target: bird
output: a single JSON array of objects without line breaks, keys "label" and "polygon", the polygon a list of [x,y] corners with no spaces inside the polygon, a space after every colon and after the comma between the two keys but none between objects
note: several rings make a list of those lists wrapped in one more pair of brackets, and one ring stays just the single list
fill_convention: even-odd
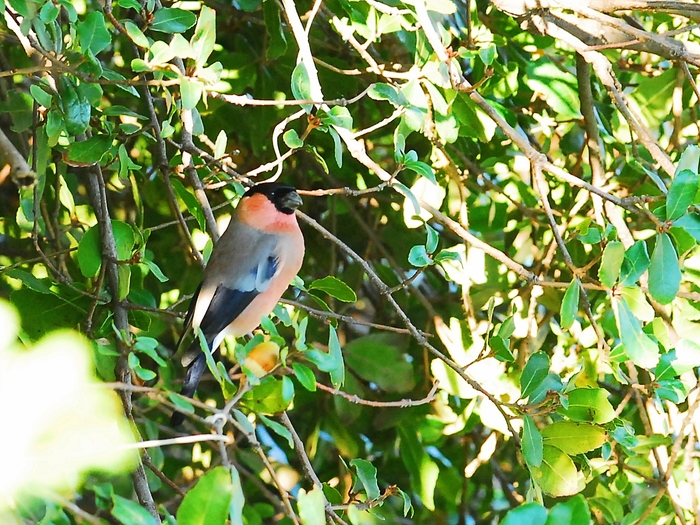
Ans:
[{"label": "bird", "polygon": [[[190,302],[178,348],[190,330],[201,329],[210,352],[214,354],[226,336],[240,336],[252,332],[273,309],[302,266],[305,251],[304,238],[295,215],[295,210],[304,203],[295,188],[287,184],[276,183],[258,183],[247,190],[242,197],[225,232],[214,246],[201,282]],[[207,365],[199,340],[196,336],[181,361],[187,370],[180,394],[192,398]],[[171,426],[179,426],[184,420],[184,414],[176,411],[171,418]]]}]

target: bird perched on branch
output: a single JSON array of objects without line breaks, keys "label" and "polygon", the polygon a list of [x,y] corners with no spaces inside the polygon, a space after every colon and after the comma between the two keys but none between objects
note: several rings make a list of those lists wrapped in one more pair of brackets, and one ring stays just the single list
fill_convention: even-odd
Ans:
[{"label": "bird perched on branch", "polygon": [[[192,397],[206,368],[206,357],[196,336],[196,328],[201,329],[210,351],[214,353],[227,335],[239,336],[250,332],[259,326],[262,318],[271,312],[301,267],[304,254],[304,239],[293,211],[303,203],[294,187],[280,183],[261,183],[252,187],[243,195],[227,229],[215,246],[205,270],[203,280],[192,298],[185,320],[185,328],[178,347],[190,329],[195,329],[195,339],[182,358],[182,364],[188,368],[181,392],[183,396]],[[184,419],[183,413],[174,412],[171,419],[172,426],[180,425]]]}]

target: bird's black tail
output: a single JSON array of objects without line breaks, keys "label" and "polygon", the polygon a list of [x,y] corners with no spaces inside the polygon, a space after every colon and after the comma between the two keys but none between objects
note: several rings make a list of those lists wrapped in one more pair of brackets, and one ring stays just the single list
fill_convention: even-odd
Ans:
[{"label": "bird's black tail", "polygon": [[[200,350],[200,352],[190,365],[187,371],[180,394],[189,398],[193,397],[199,382],[203,374],[207,367],[205,354]],[[175,427],[181,425],[185,418],[185,414],[175,411],[171,417],[170,424]],[[198,341],[194,342],[199,345]]]}]

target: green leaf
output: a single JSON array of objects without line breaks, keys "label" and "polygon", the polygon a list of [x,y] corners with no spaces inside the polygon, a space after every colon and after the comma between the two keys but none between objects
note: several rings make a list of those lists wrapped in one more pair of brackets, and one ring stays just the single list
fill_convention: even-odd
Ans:
[{"label": "green leaf", "polygon": [[409,160],[404,163],[404,167],[415,172],[431,181],[432,183],[437,184],[436,178],[432,168],[427,164],[421,161],[413,160]]},{"label": "green leaf", "polygon": [[352,129],[353,123],[352,117],[348,108],[341,106],[334,106],[329,111],[326,117],[321,120],[324,124],[342,127],[348,129]]},{"label": "green leaf", "polygon": [[524,82],[534,91],[542,93],[547,104],[557,112],[562,119],[581,119],[580,104],[576,79],[573,75],[564,71],[546,57],[527,64],[527,75]]},{"label": "green leaf", "polygon": [[73,135],[79,135],[85,132],[89,125],[91,113],[91,106],[89,102],[82,92],[77,87],[75,83],[69,75],[60,75],[58,80],[59,82],[59,93],[61,97],[61,109],[68,134]]},{"label": "green leaf", "polygon": [[668,304],[675,298],[680,288],[681,277],[682,278],[677,254],[669,235],[665,233],[657,234],[657,242],[651,258],[651,262],[649,268],[649,291],[653,298],[662,304]]},{"label": "green leaf", "polygon": [[178,509],[176,517],[178,525],[225,525],[226,523],[233,494],[232,476],[226,468],[218,466],[201,476],[194,487],[188,491]]},{"label": "green leaf", "polygon": [[[118,495],[113,495],[113,506],[111,510],[112,516],[125,525],[155,525],[157,520],[143,507],[138,503],[130,500]],[[185,522],[181,525],[187,525]]]},{"label": "green leaf", "polygon": [[179,179],[175,177],[171,177],[171,184],[177,195],[184,203],[187,209],[195,218],[199,227],[202,231],[206,231],[206,224],[204,214],[200,204],[195,195],[194,195],[187,190]]},{"label": "green leaf", "polygon": [[294,396],[294,387],[292,381],[288,377],[284,377],[280,380],[268,375],[256,386],[250,391],[244,395],[243,400],[248,407],[257,413],[269,414],[274,415],[287,409],[292,401]]},{"label": "green leaf", "polygon": [[599,279],[602,284],[608,288],[612,288],[617,280],[621,269],[625,254],[625,249],[621,242],[614,241],[607,244],[603,253],[602,260],[598,272]]},{"label": "green leaf", "polygon": [[136,45],[147,50],[150,46],[150,42],[149,40],[137,25],[129,20],[123,21],[123,25],[129,37]]},{"label": "green leaf", "polygon": [[82,22],[78,22],[77,27],[77,31],[79,39],[83,52],[89,50],[95,55],[107,48],[111,42],[111,35],[107,29],[103,13],[97,10],[91,10]]},{"label": "green leaf", "polygon": [[20,280],[23,284],[26,287],[42,294],[48,294],[53,293],[49,287],[44,281],[39,279],[26,271],[18,268],[13,268],[4,272],[4,274],[7,277]]},{"label": "green leaf", "polygon": [[339,279],[333,276],[327,276],[325,277],[314,281],[308,285],[308,290],[320,290],[341,301],[349,303],[357,301],[357,297],[354,291],[345,283]]},{"label": "green leaf", "polygon": [[424,245],[416,245],[411,248],[409,253],[408,258],[409,263],[416,267],[425,267],[434,264],[434,262],[429,255]]},{"label": "green leaf", "polygon": [[482,61],[486,66],[490,66],[493,62],[496,57],[497,53],[497,47],[492,44],[487,45],[487,46],[480,48],[478,52],[479,56]]},{"label": "green leaf", "polygon": [[700,158],[700,148],[696,145],[692,144],[687,146],[681,155],[676,170],[676,177],[681,171],[688,170],[697,175],[698,173]]},{"label": "green leaf", "polygon": [[175,406],[179,412],[190,414],[195,412],[194,406],[189,402],[188,398],[172,392],[168,394],[168,398]]},{"label": "green leaf", "polygon": [[314,374],[312,370],[308,367],[300,363],[292,363],[292,367],[297,378],[304,388],[312,392],[316,391],[317,388],[316,383],[316,379]]},{"label": "green leaf", "polygon": [[283,425],[269,418],[262,414],[257,414],[261,422],[279,436],[286,440],[288,445],[290,449],[294,449],[294,441],[292,435],[288,429]]},{"label": "green leaf", "polygon": [[[291,82],[291,88],[293,96],[297,100],[311,100],[312,98],[310,81],[306,67],[303,62],[299,62],[296,66],[292,73]],[[308,104],[302,106],[308,112],[312,106]]]},{"label": "green leaf", "polygon": [[569,405],[568,408],[560,408],[557,412],[567,417],[573,421],[582,422],[593,422],[601,425],[610,422],[615,416],[615,411],[607,398],[609,394],[606,390],[598,388],[578,388],[568,392]]},{"label": "green leaf", "polygon": [[230,525],[244,525],[243,513],[245,506],[245,498],[238,471],[235,467],[231,467],[231,477],[232,495],[229,510]]},{"label": "green leaf", "polygon": [[190,110],[195,108],[202,96],[204,89],[204,84],[198,80],[192,79],[184,76],[180,78],[180,87],[183,109]]},{"label": "green leaf", "polygon": [[371,99],[378,100],[386,100],[390,102],[395,106],[404,106],[408,104],[408,102],[402,94],[393,86],[383,83],[374,83],[368,88],[367,94]]},{"label": "green leaf", "polygon": [[580,292],[580,282],[578,278],[575,278],[568,287],[564,295],[560,309],[560,325],[562,329],[569,329],[573,324],[578,313],[579,298]]},{"label": "green leaf", "polygon": [[440,471],[438,466],[426,452],[416,433],[416,429],[410,424],[402,424],[398,426],[398,433],[400,437],[400,444],[399,449],[401,457],[410,474],[413,491],[419,496],[424,506],[429,510],[435,510],[434,495],[435,489]]},{"label": "green leaf", "polygon": [[520,377],[521,393],[521,398],[527,398],[539,385],[547,376],[549,372],[550,362],[548,355],[540,351],[531,355],[522,372]]},{"label": "green leaf", "polygon": [[198,68],[203,67],[206,63],[213,50],[216,43],[216,12],[211,8],[205,5],[202,5],[194,34],[190,42],[193,53],[193,57]]},{"label": "green leaf", "polygon": [[415,382],[413,365],[407,359],[405,353],[400,349],[404,346],[401,339],[392,334],[372,334],[353,340],[345,345],[344,354],[347,364],[353,371],[357,375],[365,381],[373,382],[385,392],[405,393],[414,389]]},{"label": "green leaf", "polygon": [[191,12],[176,8],[162,8],[155,11],[153,18],[150,25],[151,30],[167,33],[181,33],[192,27],[197,22],[197,17]]},{"label": "green leaf", "polygon": [[[32,84],[29,89],[32,97],[37,101],[37,103],[46,108],[51,108],[53,101],[53,96],[49,93],[36,84]],[[54,5],[50,1],[47,5],[49,4]]]},{"label": "green leaf", "polygon": [[555,497],[567,496],[575,494],[584,488],[584,484],[573,462],[569,456],[557,448],[551,446],[543,445],[543,459],[540,467],[532,467],[531,470],[533,479],[545,493]]},{"label": "green leaf", "polygon": [[301,139],[295,129],[291,129],[286,131],[283,135],[283,140],[290,149],[294,149],[302,147],[304,143]]},{"label": "green leaf", "polygon": [[156,279],[160,282],[166,282],[170,279],[162,272],[158,265],[152,261],[145,259],[141,259],[141,263],[147,267]]},{"label": "green leaf", "polygon": [[621,340],[626,353],[634,363],[643,368],[650,369],[657,365],[659,357],[659,350],[658,346],[642,329],[641,323],[633,314],[624,298],[613,298],[613,307]]},{"label": "green leaf", "polygon": [[508,338],[505,338],[499,335],[495,335],[489,338],[488,343],[494,352],[494,356],[500,361],[505,362],[513,362],[515,358],[510,348],[510,342]]},{"label": "green leaf", "polygon": [[342,141],[339,134],[333,127],[328,129],[329,133],[333,140],[334,144],[334,158],[338,167],[338,168],[342,168],[343,160],[343,150]]},{"label": "green leaf", "polygon": [[84,141],[77,141],[70,144],[64,153],[64,159],[68,164],[76,166],[89,166],[100,162],[110,149],[112,144],[113,138],[109,135],[96,134]]},{"label": "green leaf", "polygon": [[533,502],[524,504],[509,511],[499,525],[544,525],[547,518],[547,510],[541,505]]},{"label": "green leaf", "polygon": [[426,245],[425,245],[427,253],[433,254],[437,248],[439,240],[439,235],[437,231],[428,224],[426,222],[426,226],[427,236]]},{"label": "green leaf", "polygon": [[307,492],[303,489],[299,489],[298,496],[298,502],[299,514],[302,525],[326,525],[325,512],[325,498],[322,489],[316,485],[311,491]]},{"label": "green leaf", "polygon": [[350,465],[356,469],[357,476],[362,484],[369,499],[377,499],[380,495],[377,479],[377,469],[372,464],[372,463],[363,459],[357,458],[350,461]]},{"label": "green leaf", "polygon": [[522,449],[523,455],[528,465],[532,467],[540,467],[543,457],[543,438],[534,422],[530,416],[525,415],[523,419],[523,424]]},{"label": "green leaf", "polygon": [[580,494],[570,498],[567,502],[558,503],[551,508],[545,525],[590,525],[591,521],[591,515],[586,498]]},{"label": "green leaf", "polygon": [[566,454],[573,455],[582,454],[601,447],[606,440],[607,434],[603,428],[584,423],[580,423],[567,421],[559,421],[545,427],[541,432],[544,445],[554,446]]},{"label": "green leaf", "polygon": [[645,241],[641,240],[636,242],[626,251],[625,256],[621,270],[620,280],[621,286],[630,286],[636,284],[639,279],[642,275],[649,267],[650,261]]},{"label": "green leaf", "polygon": [[276,59],[283,55],[287,49],[287,40],[282,27],[279,6],[274,2],[263,2],[263,11],[265,26],[269,36],[268,45],[266,52],[266,59],[271,61]]},{"label": "green leaf", "polygon": [[695,172],[689,169],[685,169],[679,172],[675,177],[672,182],[667,195],[666,208],[667,220],[674,220],[679,218],[685,214],[688,208],[693,202],[696,194],[699,188],[700,177],[698,175],[696,166]]},{"label": "green leaf", "polygon": [[696,241],[700,242],[700,214],[694,213],[689,213],[685,215],[674,221],[673,226],[682,228],[685,232],[692,236]]},{"label": "green leaf", "polygon": [[[81,271],[85,277],[95,277],[99,271],[102,260],[102,248],[99,227],[96,225],[89,229],[83,236],[78,247],[77,255],[78,261]],[[131,258],[135,242],[134,232],[130,225],[121,221],[116,221],[112,220],[112,227],[117,249],[117,255],[119,260],[127,260]]]}]

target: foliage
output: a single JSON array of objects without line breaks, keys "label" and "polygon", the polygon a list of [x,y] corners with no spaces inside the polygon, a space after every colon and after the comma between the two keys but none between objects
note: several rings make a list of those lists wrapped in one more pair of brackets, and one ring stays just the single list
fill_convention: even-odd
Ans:
[{"label": "foliage", "polygon": [[[78,330],[90,339],[95,368],[102,380],[121,393],[125,414],[146,451],[130,477],[92,472],[74,494],[46,492],[18,498],[1,512],[18,523],[231,524],[413,523],[636,524],[688,522],[698,506],[700,471],[696,455],[699,347],[700,194],[696,68],[700,65],[700,46],[688,18],[699,6],[681,1],[627,12],[628,2],[524,2],[513,0],[300,1],[236,0],[230,3],[192,2],[163,6],[157,1],[1,0],[0,155],[12,168],[0,172],[0,295],[9,298],[21,316],[20,343],[29,347],[55,330]],[[307,247],[304,267],[284,300],[254,337],[226,341],[218,365],[212,359],[196,401],[177,395],[183,371],[174,353],[187,304],[213,246],[246,185],[276,178],[295,185],[306,199],[300,219]],[[46,382],[0,407],[22,402],[31,413],[55,400]],[[174,409],[188,414],[183,430],[168,427]]]}]

